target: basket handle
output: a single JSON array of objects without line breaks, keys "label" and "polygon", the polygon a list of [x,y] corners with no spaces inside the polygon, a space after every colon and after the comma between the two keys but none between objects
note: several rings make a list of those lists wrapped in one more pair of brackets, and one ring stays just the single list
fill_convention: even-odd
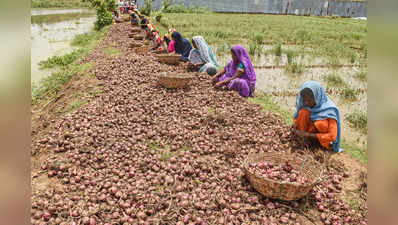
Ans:
[{"label": "basket handle", "polygon": [[303,168],[306,164],[309,159],[309,158],[308,154],[305,160],[304,160],[302,164],[300,170],[300,174],[302,172]]}]

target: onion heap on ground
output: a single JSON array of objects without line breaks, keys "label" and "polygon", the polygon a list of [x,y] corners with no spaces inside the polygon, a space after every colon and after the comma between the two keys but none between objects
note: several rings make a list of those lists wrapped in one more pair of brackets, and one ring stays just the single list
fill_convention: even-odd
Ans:
[{"label": "onion heap on ground", "polygon": [[[138,56],[133,51],[129,52],[128,23],[113,25],[108,36],[83,62],[90,62],[94,64],[92,71],[102,82],[102,93],[95,99],[77,111],[52,122],[48,135],[32,142],[32,154],[50,153],[42,168],[54,183],[61,183],[59,187],[32,196],[32,224],[99,224],[103,225],[114,224],[302,224],[304,220],[320,220],[305,214],[304,207],[318,208],[324,224],[353,224],[366,223],[367,209],[354,209],[340,197],[344,171],[338,168],[327,168],[328,177],[324,183],[316,186],[308,199],[286,202],[268,199],[256,192],[244,177],[242,162],[251,150],[272,151],[294,151],[303,147],[278,115],[262,111],[261,107],[250,103],[234,92],[214,90],[207,75],[198,75],[192,80],[189,89],[169,90],[158,85],[156,74],[167,71],[187,71],[184,65],[177,67],[159,64],[153,55]],[[125,53],[117,57],[106,56],[102,49],[112,44]]]}]

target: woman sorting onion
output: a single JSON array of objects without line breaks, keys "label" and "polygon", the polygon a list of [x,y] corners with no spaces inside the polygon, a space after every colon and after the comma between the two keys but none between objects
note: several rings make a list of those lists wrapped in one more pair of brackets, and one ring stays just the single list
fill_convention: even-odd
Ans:
[{"label": "woman sorting onion", "polygon": [[339,111],[335,104],[326,94],[325,90],[318,82],[312,81],[308,81],[302,86],[296,100],[296,110],[294,118],[293,130],[297,135],[310,140],[314,140],[319,142],[321,146],[325,147],[327,149],[331,149],[337,152],[341,152],[340,143],[340,137],[341,133],[340,124],[340,118]]},{"label": "woman sorting onion", "polygon": [[210,75],[213,75],[217,73],[217,69],[219,65],[215,56],[211,48],[207,43],[202,36],[196,36],[192,38],[192,42],[194,49],[191,50],[189,57],[190,64],[197,70],[200,72],[206,72]]},{"label": "woman sorting onion", "polygon": [[256,74],[253,67],[250,57],[246,49],[240,45],[236,45],[232,47],[231,52],[232,59],[226,67],[212,78],[213,83],[214,83],[216,88],[225,87],[231,90],[236,91],[243,97],[254,96],[255,85],[256,81]]},{"label": "woman sorting onion", "polygon": [[151,50],[156,50],[161,51],[165,49],[166,49],[164,45],[164,42],[159,33],[157,30],[152,30],[151,33],[152,37],[151,46]]},{"label": "woman sorting onion", "polygon": [[188,39],[182,37],[182,36],[179,32],[175,31],[172,34],[172,38],[175,42],[175,52],[176,54],[180,54],[181,56],[180,60],[185,62],[189,60],[188,58],[190,53],[192,49],[192,47]]}]

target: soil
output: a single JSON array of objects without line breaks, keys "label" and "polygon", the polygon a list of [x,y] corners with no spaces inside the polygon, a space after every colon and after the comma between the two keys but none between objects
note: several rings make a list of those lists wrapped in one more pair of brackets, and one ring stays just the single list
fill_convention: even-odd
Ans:
[{"label": "soil", "polygon": [[[76,94],[81,92],[81,95],[86,96],[88,101],[87,105],[102,104],[99,100],[100,93],[90,97],[89,93],[95,90],[101,90],[105,84],[102,78],[88,75],[91,73],[95,74],[103,68],[108,67],[114,68],[108,77],[120,72],[120,68],[114,66],[115,60],[123,61],[128,59],[128,54],[134,54],[129,47],[127,35],[130,28],[129,23],[114,24],[105,40],[98,45],[89,56],[83,59],[81,63],[85,63],[89,62],[93,64],[92,69],[86,74],[77,74],[54,96],[44,96],[39,102],[32,106],[32,144],[39,142],[42,138],[50,137],[52,133],[62,132],[58,122],[66,115],[62,111],[76,99]],[[331,164],[335,165],[339,168],[344,168],[350,176],[344,180],[343,187],[344,198],[357,201],[358,206],[366,207],[366,198],[363,194],[364,175],[367,171],[366,167],[358,161],[346,154],[319,153]],[[48,190],[60,191],[65,190],[64,184],[55,178],[49,178],[45,172],[41,168],[42,163],[57,154],[57,158],[67,157],[64,153],[55,153],[46,148],[38,149],[32,147],[31,155],[32,167],[32,199],[45,195]],[[323,224],[319,218],[320,212],[311,206],[308,211],[298,216],[297,222],[300,224]],[[116,57],[107,56],[103,51],[104,46],[112,46],[118,49],[122,53]],[[155,55],[147,53],[141,57],[145,57],[148,64],[156,61]],[[166,71],[175,70],[175,67],[156,64],[160,71]],[[126,32],[126,37],[121,37],[114,34],[120,32]],[[211,156],[203,156],[199,160],[211,160]],[[184,69],[184,65],[179,67],[180,71]],[[151,85],[147,83],[141,85]],[[144,67],[148,65],[141,65]]]}]

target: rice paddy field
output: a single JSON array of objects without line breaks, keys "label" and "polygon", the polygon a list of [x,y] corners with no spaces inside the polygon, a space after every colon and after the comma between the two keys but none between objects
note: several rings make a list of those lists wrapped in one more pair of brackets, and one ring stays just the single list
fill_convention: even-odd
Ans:
[{"label": "rice paddy field", "polygon": [[295,101],[297,93],[302,83],[308,80],[315,80],[320,82],[326,89],[329,95],[339,107],[343,124],[342,129],[343,149],[363,162],[366,162],[367,132],[367,21],[347,18],[291,16],[284,15],[240,14],[208,13],[201,14],[173,13],[164,14],[158,25],[163,35],[168,28],[173,27],[185,37],[190,39],[194,36],[199,35],[203,36],[212,47],[221,65],[226,65],[231,58],[230,49],[235,44],[240,44],[247,48],[257,72],[257,97],[251,100],[262,105],[267,109],[277,111],[284,115],[288,123],[292,122],[292,115],[295,109]]}]

